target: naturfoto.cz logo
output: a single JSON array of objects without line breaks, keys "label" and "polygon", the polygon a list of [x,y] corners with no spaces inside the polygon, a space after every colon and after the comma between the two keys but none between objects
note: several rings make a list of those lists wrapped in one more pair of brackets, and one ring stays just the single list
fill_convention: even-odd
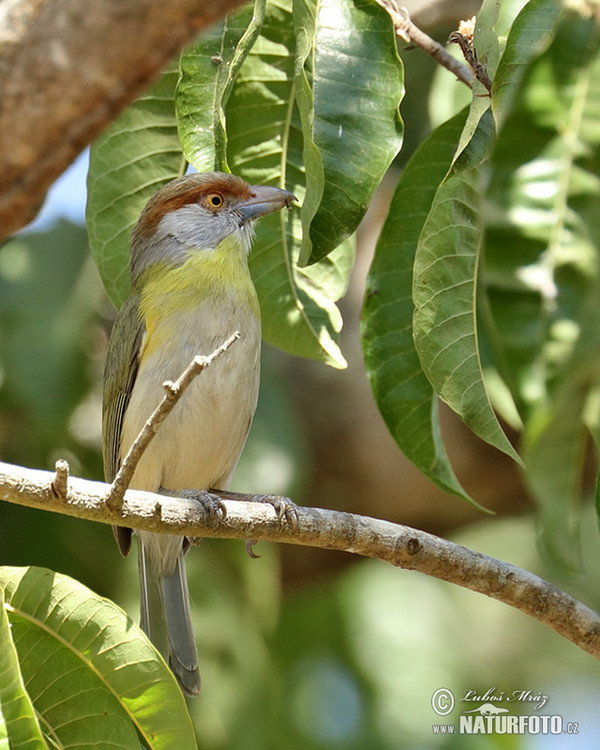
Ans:
[{"label": "naturfoto.cz logo", "polygon": [[[464,707],[459,716],[457,724],[433,724],[433,734],[511,734],[520,735],[578,734],[579,726],[577,722],[566,722],[560,714],[531,714],[515,715],[510,713],[510,709],[499,705],[498,702],[527,704],[531,708],[538,710],[544,707],[548,700],[548,696],[529,690],[516,690],[509,693],[491,688],[482,694],[469,689],[459,700]],[[446,688],[439,688],[432,696],[432,708],[438,716],[447,716],[455,709],[456,702],[454,694]],[[480,703],[476,707],[469,709],[465,705]]]}]

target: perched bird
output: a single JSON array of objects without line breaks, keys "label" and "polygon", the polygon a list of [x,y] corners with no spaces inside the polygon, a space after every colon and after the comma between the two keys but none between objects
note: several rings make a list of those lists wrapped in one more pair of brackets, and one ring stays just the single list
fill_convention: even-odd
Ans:
[{"label": "perched bird", "polygon": [[[110,339],[104,373],[103,416],[103,449],[106,481],[111,482],[132,443],[164,394],[163,381],[177,379],[196,354],[210,354],[236,330],[241,338],[194,381],[161,426],[137,466],[130,487],[148,491],[225,489],[245,443],[258,398],[261,331],[259,305],[248,267],[254,220],[289,205],[295,196],[280,188],[251,185],[231,174],[212,172],[186,175],[169,183],[150,199],[132,233],[130,267],[131,291],[116,319]],[[195,639],[192,631],[184,557],[189,544],[184,537],[139,531],[138,549],[141,598],[141,626],[169,664],[186,694],[197,694],[200,686]],[[129,554],[132,530],[115,527],[114,532],[122,554]]]}]

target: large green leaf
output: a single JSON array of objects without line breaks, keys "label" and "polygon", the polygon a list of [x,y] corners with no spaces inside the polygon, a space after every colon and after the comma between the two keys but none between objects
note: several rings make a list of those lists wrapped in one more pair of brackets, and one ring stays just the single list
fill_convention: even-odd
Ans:
[{"label": "large green leaf", "polygon": [[395,35],[390,17],[378,4],[364,0],[297,0],[294,5],[294,22],[298,39],[296,67],[297,93],[304,140],[304,157],[307,171],[306,196],[302,207],[303,243],[300,259],[301,264],[323,258],[354,232],[365,213],[375,189],[401,147],[402,127],[398,109],[404,91],[402,66],[397,54]]},{"label": "large green leaf", "polygon": [[600,197],[600,32],[597,22],[572,12],[561,15],[550,48],[530,61],[512,90],[502,95],[512,103],[492,155],[484,277],[491,316],[488,330],[498,366],[525,423],[524,447],[528,481],[541,507],[544,539],[555,557],[574,565],[573,508],[579,493],[579,477],[583,455],[587,396],[596,390],[600,348],[594,344],[600,324],[598,300],[598,258],[600,235],[597,214]]},{"label": "large green leaf", "polygon": [[11,626],[5,607],[3,592],[0,587],[0,748],[13,748],[26,747],[32,750],[45,750],[47,747],[30,698],[26,691],[13,639]]},{"label": "large green leaf", "polygon": [[478,346],[475,296],[482,231],[480,208],[482,188],[481,170],[494,136],[493,118],[489,109],[481,118],[472,139],[455,162],[445,181],[440,186],[420,236],[415,259],[413,294],[415,308],[413,321],[415,342],[423,368],[435,391],[465,422],[481,438],[518,460],[517,455],[501,428],[491,406],[483,378]]},{"label": "large green leaf", "polygon": [[439,185],[450,167],[467,115],[466,109],[430,134],[407,164],[391,202],[389,213],[378,242],[367,282],[367,288],[362,316],[362,341],[367,371],[376,402],[394,438],[406,456],[433,481],[444,490],[468,499],[453,472],[441,439],[437,410],[437,401],[431,385],[423,373],[414,343],[412,323],[413,307],[412,299],[413,267],[418,239]]},{"label": "large green leaf", "polygon": [[[261,33],[241,68],[226,108],[228,131],[228,160],[232,170],[254,184],[278,184],[293,191],[301,202],[305,194],[305,168],[302,137],[298,112],[295,106],[296,86],[294,75],[295,39],[293,30],[291,0],[268,4]],[[298,209],[266,218],[258,223],[256,240],[250,258],[251,271],[259,295],[263,319],[263,335],[268,342],[294,354],[320,359],[334,366],[344,367],[345,361],[336,342],[343,321],[335,303],[344,292],[353,260],[353,241],[346,242],[327,258],[311,267],[300,269],[297,264],[302,233]]]},{"label": "large green leaf", "polygon": [[524,418],[547,402],[552,383],[561,378],[578,334],[578,316],[587,294],[594,289],[600,238],[596,217],[600,186],[598,179],[600,92],[597,32],[593,23],[573,16],[565,18],[553,46],[531,66],[492,154],[492,176],[488,192],[490,207],[486,233],[485,281],[495,326],[493,337],[499,365]]},{"label": "large green leaf", "polygon": [[196,748],[195,734],[183,697],[170,670],[140,630],[119,608],[68,577],[40,568],[0,568],[0,585],[3,589],[13,638],[26,691],[35,709],[44,735],[53,746],[88,746],[130,749],[138,747],[140,736],[148,748]]},{"label": "large green leaf", "polygon": [[172,66],[150,90],[126,109],[121,115],[95,142],[91,148],[86,219],[91,248],[107,293],[117,308],[121,306],[129,291],[129,256],[130,234],[146,202],[160,187],[181,174],[186,167],[178,138],[174,107],[174,95],[178,74],[177,66]]},{"label": "large green leaf", "polygon": [[240,10],[226,16],[224,20],[202,35],[201,39],[182,54],[180,61],[180,76],[176,91],[176,106],[178,133],[186,158],[199,172],[212,170],[229,171],[227,163],[227,135],[224,109],[239,69],[259,34],[264,18],[266,0],[256,0],[254,6],[246,5]]}]

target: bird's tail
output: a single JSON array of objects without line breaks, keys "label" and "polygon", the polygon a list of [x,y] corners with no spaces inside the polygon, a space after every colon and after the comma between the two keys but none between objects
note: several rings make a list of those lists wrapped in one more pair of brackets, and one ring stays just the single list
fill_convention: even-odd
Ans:
[{"label": "bird's tail", "polygon": [[196,644],[192,627],[183,548],[179,553],[173,574],[168,577],[158,574],[149,554],[149,547],[140,539],[139,544],[139,567],[141,602],[141,627],[152,642],[168,663],[183,691],[189,695],[197,695],[200,689],[200,682]]}]

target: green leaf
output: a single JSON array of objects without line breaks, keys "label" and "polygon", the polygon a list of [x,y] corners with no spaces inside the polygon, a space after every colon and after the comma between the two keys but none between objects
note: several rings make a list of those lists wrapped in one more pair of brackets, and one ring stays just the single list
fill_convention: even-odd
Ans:
[{"label": "green leaf", "polygon": [[597,166],[600,155],[600,66],[597,31],[593,22],[572,15],[565,18],[550,49],[531,65],[492,155],[493,172],[488,192],[490,206],[486,237],[485,282],[493,320],[492,339],[500,369],[525,420],[539,407],[545,408],[554,383],[568,371],[566,364],[579,334],[579,315],[587,296],[594,294],[600,233],[596,218],[600,189]]},{"label": "green leaf", "polygon": [[366,369],[377,405],[397,443],[407,457],[429,478],[441,488],[465,499],[469,499],[454,474],[442,442],[437,411],[437,401],[431,385],[423,373],[414,343],[412,323],[413,307],[412,299],[413,267],[418,239],[439,185],[449,168],[468,113],[464,110],[430,134],[408,163],[397,186],[386,221],[379,239],[367,283],[361,330]]},{"label": "green leaf", "polygon": [[521,11],[513,23],[493,82],[492,93],[492,107],[497,126],[501,125],[507,117],[518,91],[521,82],[528,69],[529,64],[547,48],[553,38],[556,27],[556,22],[562,7],[560,0],[530,0]]},{"label": "green leaf", "polygon": [[435,391],[465,422],[481,438],[518,460],[517,455],[501,428],[491,406],[483,379],[477,337],[475,293],[482,232],[480,210],[481,192],[481,170],[494,135],[493,119],[489,109],[480,120],[474,135],[439,188],[419,239],[415,261],[413,294],[415,309],[413,322],[415,342],[423,368]]},{"label": "green leaf", "polygon": [[[302,201],[305,194],[305,165],[302,154],[303,146],[298,112],[295,106],[296,89],[294,76],[295,38],[293,33],[291,0],[285,0],[277,4],[268,4],[261,32],[240,70],[226,106],[228,129],[228,160],[233,172],[245,178],[252,184],[277,184],[290,190]],[[250,257],[250,267],[260,300],[265,340],[289,353],[322,360],[335,367],[344,367],[346,363],[336,341],[343,321],[335,303],[345,291],[354,255],[354,241],[345,242],[329,257],[309,268],[299,269],[297,263],[302,234],[298,209],[265,218],[257,223],[257,235]]]},{"label": "green leaf", "polygon": [[588,446],[588,428],[598,445],[600,441],[599,397],[598,386],[600,379],[600,310],[597,302],[600,295],[600,279],[596,278],[587,292],[579,319],[581,332],[574,345],[565,369],[566,376],[560,382],[547,406],[536,411],[528,422],[523,441],[523,457],[527,471],[525,478],[538,505],[540,516],[540,539],[543,549],[551,559],[574,572],[581,570],[580,527],[580,504],[582,484],[582,471]]},{"label": "green leaf", "polygon": [[560,15],[550,47],[529,61],[514,89],[503,94],[510,104],[491,158],[492,173],[488,193],[489,212],[483,277],[491,314],[487,329],[499,372],[510,389],[525,426],[523,444],[529,484],[541,510],[543,543],[554,558],[573,568],[577,564],[575,511],[579,496],[588,400],[596,390],[600,359],[597,339],[600,321],[598,302],[598,252],[600,237],[597,214],[600,197],[600,31],[594,20],[569,11]]},{"label": "green leaf", "polygon": [[265,219],[258,225],[256,243],[250,257],[250,267],[261,304],[263,337],[268,342],[291,354],[321,360],[335,368],[344,368],[348,365],[336,341],[344,321],[335,303],[345,292],[354,258],[355,246],[354,237],[344,242],[325,259],[304,269],[297,265],[298,251],[302,231],[299,213],[293,210],[287,214]]},{"label": "green leaf", "polygon": [[199,171],[229,171],[227,163],[227,136],[224,110],[237,74],[246,56],[256,40],[264,20],[266,0],[256,0],[254,6],[246,5],[240,10],[226,16],[224,20],[202,35],[199,41],[183,52],[180,62],[180,76],[176,91],[176,110],[179,136],[186,159]]},{"label": "green leaf", "polygon": [[170,670],[137,626],[113,603],[96,595],[78,582],[49,570],[38,568],[0,568],[0,586],[4,591],[12,633],[26,689],[40,722],[44,735],[53,746],[89,746],[131,749],[139,746],[139,736],[151,750],[177,747],[196,748],[195,733],[183,697]]},{"label": "green leaf", "polygon": [[318,21],[318,5],[312,0],[296,0],[293,4],[293,22],[296,33],[296,51],[294,68],[296,101],[300,117],[303,147],[302,158],[305,168],[306,182],[301,211],[302,227],[302,242],[299,258],[305,266],[312,254],[312,244],[310,236],[310,225],[320,206],[324,196],[325,178],[323,156],[314,139],[314,123],[315,119],[314,98],[312,87],[312,69]]},{"label": "green leaf", "polygon": [[185,165],[177,134],[174,106],[174,93],[178,75],[177,67],[173,66],[165,72],[159,81],[144,95],[127,108],[121,115],[94,143],[91,150],[88,177],[88,194],[86,218],[91,248],[107,293],[117,308],[121,306],[129,291],[129,252],[131,231],[148,199],[163,185],[183,173]]},{"label": "green leaf", "polygon": [[397,54],[395,35],[390,17],[380,6],[367,0],[297,0],[294,6],[294,20],[298,41],[296,71],[297,97],[302,123],[307,180],[307,192],[302,208],[303,240],[299,263],[314,262],[324,257],[354,232],[364,215],[376,188],[401,147],[403,130],[398,108],[404,92],[402,64]]},{"label": "green leaf", "polygon": [[32,750],[44,750],[48,747],[44,739],[36,716],[34,707],[26,691],[12,635],[11,628],[5,607],[3,592],[0,587],[0,747],[4,750],[9,750],[9,741],[12,748],[26,747]]},{"label": "green leaf", "polygon": [[0,703],[0,750],[11,750],[8,737],[8,732],[2,711],[2,707]]}]

